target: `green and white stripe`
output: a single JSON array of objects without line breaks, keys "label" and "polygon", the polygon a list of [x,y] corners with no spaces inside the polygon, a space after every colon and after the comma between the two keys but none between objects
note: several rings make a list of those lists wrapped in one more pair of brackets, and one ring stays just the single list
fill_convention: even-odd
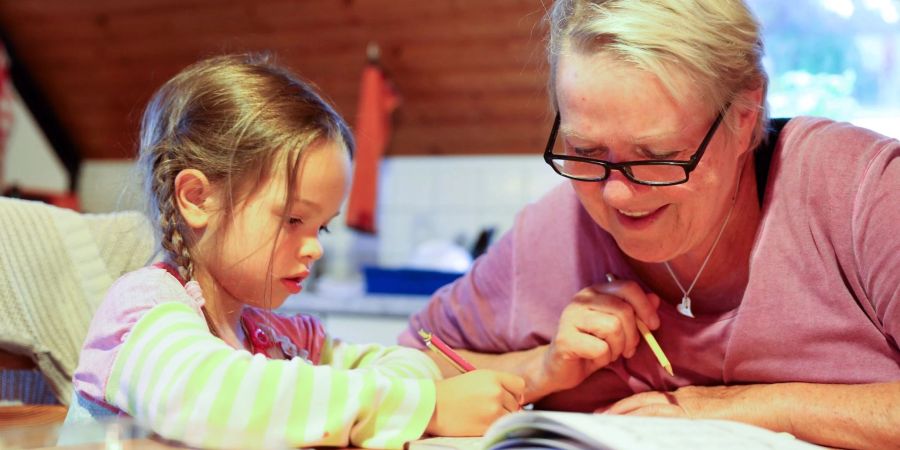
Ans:
[{"label": "green and white stripe", "polygon": [[437,368],[428,357],[415,350],[373,345],[352,345],[328,341],[323,352],[322,365],[313,366],[298,358],[291,360],[273,360],[241,350],[235,350],[210,334],[202,317],[185,304],[170,302],[155,306],[139,320],[121,346],[107,384],[106,401],[133,416],[139,422],[166,438],[184,442],[191,446],[225,448],[277,448],[321,445],[340,446],[349,444],[372,448],[401,448],[404,442],[420,437],[432,415],[435,399],[434,380],[440,376]]}]

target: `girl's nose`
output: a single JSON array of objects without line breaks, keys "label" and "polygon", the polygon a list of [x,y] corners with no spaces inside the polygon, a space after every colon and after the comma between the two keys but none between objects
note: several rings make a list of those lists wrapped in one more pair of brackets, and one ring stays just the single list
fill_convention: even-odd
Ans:
[{"label": "girl's nose", "polygon": [[299,249],[299,256],[302,258],[308,258],[313,261],[321,259],[323,255],[324,251],[320,241],[316,236],[302,239]]}]

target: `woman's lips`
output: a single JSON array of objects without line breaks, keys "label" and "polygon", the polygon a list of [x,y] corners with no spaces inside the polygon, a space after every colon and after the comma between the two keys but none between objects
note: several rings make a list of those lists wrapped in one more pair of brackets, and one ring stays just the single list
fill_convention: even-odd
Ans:
[{"label": "woman's lips", "polygon": [[644,229],[650,226],[658,220],[669,205],[668,204],[652,210],[630,210],[626,211],[617,209],[614,209],[616,218],[623,227],[633,230],[639,230]]}]

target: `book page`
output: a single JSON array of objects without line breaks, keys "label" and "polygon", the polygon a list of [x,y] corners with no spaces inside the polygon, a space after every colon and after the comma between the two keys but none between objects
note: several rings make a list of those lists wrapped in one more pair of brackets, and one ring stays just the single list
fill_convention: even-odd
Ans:
[{"label": "book page", "polygon": [[484,439],[481,437],[433,437],[407,442],[404,446],[404,450],[480,450],[484,448]]},{"label": "book page", "polygon": [[588,448],[617,449],[676,449],[709,450],[727,448],[756,449],[775,449],[798,450],[822,448],[797,439],[786,433],[778,433],[744,423],[720,420],[698,420],[652,417],[625,416],[539,411],[528,411],[508,415],[494,423],[489,429],[485,438],[486,448],[504,448],[502,442],[507,439],[552,438],[579,443]]}]

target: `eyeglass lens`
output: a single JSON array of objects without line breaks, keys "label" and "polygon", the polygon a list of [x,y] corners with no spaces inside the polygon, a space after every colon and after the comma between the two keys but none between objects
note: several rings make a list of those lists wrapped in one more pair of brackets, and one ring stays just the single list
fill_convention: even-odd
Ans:
[{"label": "eyeglass lens", "polygon": [[[641,164],[633,164],[622,168],[628,177],[634,180],[655,183],[679,182],[686,179],[685,171],[682,166],[666,164],[655,164],[651,161],[641,161]],[[552,159],[552,163],[555,169],[562,174],[576,179],[597,181],[605,179],[609,176],[609,167],[597,161],[592,162],[562,159]],[[554,155],[584,157],[571,148],[566,146],[564,141],[561,137],[557,136],[552,153]]]}]

